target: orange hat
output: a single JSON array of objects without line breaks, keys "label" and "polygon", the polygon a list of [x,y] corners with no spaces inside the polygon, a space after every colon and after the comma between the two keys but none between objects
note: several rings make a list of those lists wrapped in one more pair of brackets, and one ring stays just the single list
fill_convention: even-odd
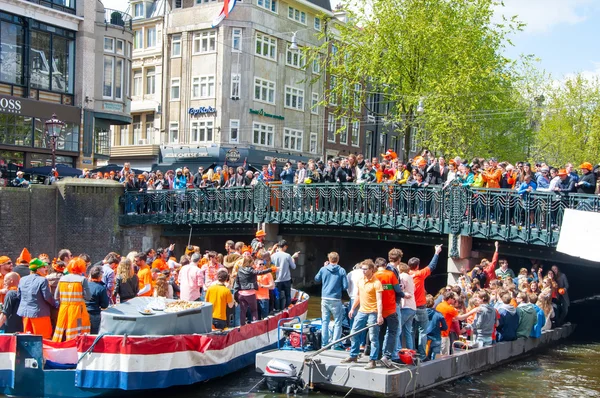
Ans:
[{"label": "orange hat", "polygon": [[252,247],[250,246],[244,246],[242,249],[242,254],[246,253],[250,253],[251,255],[252,251]]},{"label": "orange hat", "polygon": [[105,178],[110,176],[111,175],[107,172],[105,172],[104,175]]},{"label": "orange hat", "polygon": [[145,179],[145,176],[143,174],[139,174],[138,177],[138,179]]},{"label": "orange hat", "polygon": [[578,167],[581,169],[587,169],[588,171],[592,171],[593,169],[593,168],[592,164],[588,162],[584,162]]},{"label": "orange hat", "polygon": [[456,166],[456,163],[454,159],[451,159],[449,162],[450,165],[452,165]]},{"label": "orange hat", "polygon": [[56,271],[60,273],[64,273],[65,267],[65,265],[63,261],[58,261],[55,257],[52,262],[52,268]]},{"label": "orange hat", "polygon": [[0,264],[3,264],[11,261],[11,259],[9,257],[5,256],[0,256]]},{"label": "orange hat", "polygon": [[558,173],[558,176],[567,176],[568,174],[566,170],[564,169],[560,169]]},{"label": "orange hat", "polygon": [[418,166],[425,166],[427,165],[427,161],[425,159],[421,159],[420,161],[419,159]]},{"label": "orange hat", "polygon": [[49,255],[45,253],[42,253],[38,255],[38,257],[39,259],[46,262],[46,263],[50,263],[50,259]]},{"label": "orange hat", "polygon": [[380,155],[385,159],[388,160],[392,160],[397,159],[398,156],[397,156],[396,152],[391,149],[388,149],[385,154]]},{"label": "orange hat", "polygon": [[266,232],[265,231],[261,229],[256,232],[255,236],[258,237],[266,236]]},{"label": "orange hat", "polygon": [[114,171],[110,171],[109,175],[115,175],[115,172]]},{"label": "orange hat", "polygon": [[21,253],[19,257],[17,259],[17,264],[29,264],[32,258],[31,259],[31,255],[29,252],[27,248],[24,248]]},{"label": "orange hat", "polygon": [[78,257],[74,257],[76,258],[71,259],[68,264],[67,267],[69,274],[83,275],[86,273],[87,263],[82,259]]}]

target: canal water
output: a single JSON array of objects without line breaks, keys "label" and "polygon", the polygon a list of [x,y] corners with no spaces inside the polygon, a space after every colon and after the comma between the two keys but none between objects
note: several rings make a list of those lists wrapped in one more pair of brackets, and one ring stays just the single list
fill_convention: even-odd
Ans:
[{"label": "canal water", "polygon": [[[417,395],[418,398],[478,397],[600,397],[600,335],[596,332],[600,321],[599,300],[585,302],[571,307],[571,319],[578,325],[575,333],[569,340],[535,354],[516,361],[502,367],[470,376]],[[252,367],[230,375],[198,386],[188,387],[169,395],[180,398],[231,397],[240,397],[244,396],[257,398],[270,397],[277,398],[285,396],[252,389],[262,378]],[[310,302],[309,317],[320,317],[320,300],[316,298]],[[315,398],[331,397],[340,398],[344,395],[317,391],[306,395]]]}]

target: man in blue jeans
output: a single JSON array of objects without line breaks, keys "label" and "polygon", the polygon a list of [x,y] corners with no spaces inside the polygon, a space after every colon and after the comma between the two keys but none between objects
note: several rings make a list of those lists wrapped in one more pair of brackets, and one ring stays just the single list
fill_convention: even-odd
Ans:
[{"label": "man in blue jeans", "polygon": [[[383,324],[383,314],[382,296],[383,288],[381,283],[375,276],[376,267],[373,260],[368,259],[361,262],[361,267],[364,277],[358,282],[358,294],[351,310],[349,316],[353,317],[354,309],[359,308],[358,312],[355,317],[351,333],[355,332],[366,327],[368,325],[376,325],[369,329],[369,335],[371,343],[370,360],[365,369],[375,369],[380,347],[379,340],[379,326]],[[351,349],[349,357],[341,361],[341,363],[357,363],[360,350],[360,339],[358,335],[354,335],[351,341]]]},{"label": "man in blue jeans", "polygon": [[288,243],[284,240],[277,243],[277,252],[271,256],[271,261],[278,269],[276,273],[275,286],[280,291],[280,299],[276,308],[278,310],[282,310],[288,307],[291,303],[291,270],[296,268],[295,260],[298,256],[300,252],[296,252],[293,256],[287,253]]},{"label": "man in blue jeans", "polygon": [[322,283],[322,299],[321,303],[322,319],[321,333],[322,335],[322,346],[329,344],[329,325],[330,317],[333,316],[334,322],[333,337],[333,341],[337,341],[341,338],[342,330],[342,322],[344,318],[342,299],[342,292],[348,288],[347,275],[345,270],[338,265],[339,259],[339,254],[335,252],[328,253],[328,260],[315,276],[315,282]]}]

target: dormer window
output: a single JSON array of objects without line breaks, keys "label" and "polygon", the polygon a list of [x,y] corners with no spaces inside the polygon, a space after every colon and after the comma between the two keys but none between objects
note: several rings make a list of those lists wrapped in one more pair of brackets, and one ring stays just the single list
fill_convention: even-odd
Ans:
[{"label": "dormer window", "polygon": [[142,2],[138,3],[136,3],[133,5],[134,9],[134,18],[142,18],[145,16],[144,11],[144,3]]}]

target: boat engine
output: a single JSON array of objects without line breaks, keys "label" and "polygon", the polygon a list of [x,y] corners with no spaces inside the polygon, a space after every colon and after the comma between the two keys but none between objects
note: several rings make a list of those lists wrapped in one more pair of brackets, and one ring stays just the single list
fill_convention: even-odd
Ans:
[{"label": "boat engine", "polygon": [[297,373],[296,365],[276,359],[271,359],[266,366],[263,375],[266,379],[267,387],[271,393],[275,393],[296,394],[302,392],[305,388],[305,384],[302,378]]}]

